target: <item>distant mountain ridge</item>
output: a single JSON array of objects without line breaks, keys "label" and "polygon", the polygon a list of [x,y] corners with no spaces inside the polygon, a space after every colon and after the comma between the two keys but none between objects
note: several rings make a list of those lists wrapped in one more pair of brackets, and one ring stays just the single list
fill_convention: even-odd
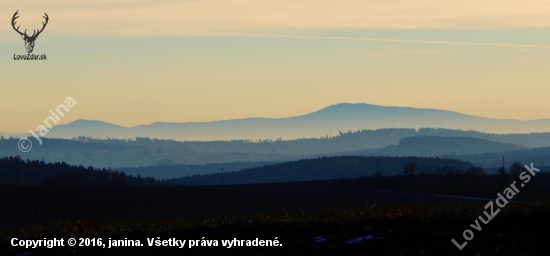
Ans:
[{"label": "distant mountain ridge", "polygon": [[[340,131],[389,128],[417,128],[428,127],[467,130],[474,130],[492,133],[517,133],[550,132],[550,119],[543,119],[527,121],[508,119],[498,119],[478,117],[445,110],[413,108],[407,107],[381,106],[361,103],[356,104],[342,103],[327,107],[309,114],[285,118],[251,118],[203,122],[188,122],[184,123],[166,122],[157,122],[147,125],[140,125],[132,127],[125,127],[100,121],[78,120],[68,124],[56,126],[48,132],[47,137],[52,138],[70,138],[82,136],[121,138],[148,137],[152,138],[197,141],[280,138],[289,139],[318,137],[336,133]],[[28,136],[27,133],[20,136]]]}]

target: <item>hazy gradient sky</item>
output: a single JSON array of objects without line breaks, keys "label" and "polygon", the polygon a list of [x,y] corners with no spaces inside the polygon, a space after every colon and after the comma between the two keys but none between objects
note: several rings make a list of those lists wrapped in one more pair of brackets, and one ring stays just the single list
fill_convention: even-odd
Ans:
[{"label": "hazy gradient sky", "polygon": [[[0,119],[0,131],[23,133],[33,130],[69,95],[79,103],[60,121],[66,123],[79,119],[101,120],[126,126],[131,126],[159,121],[174,122],[204,121],[252,117],[284,117],[305,114],[336,103],[347,102],[443,109],[487,117],[530,120],[550,117],[550,1],[520,0],[445,0],[307,1],[197,0],[189,1],[121,0],[53,1],[13,1],[0,3]],[[19,10],[18,26],[32,30],[41,26],[43,11],[48,13],[51,20],[36,42],[34,54],[47,54],[48,61],[14,61],[13,54],[25,54],[24,42],[11,27],[10,22],[15,10]]]}]

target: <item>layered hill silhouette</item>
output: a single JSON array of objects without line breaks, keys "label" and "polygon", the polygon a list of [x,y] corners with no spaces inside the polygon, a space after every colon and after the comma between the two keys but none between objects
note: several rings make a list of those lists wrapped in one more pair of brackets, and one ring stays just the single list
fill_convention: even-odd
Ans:
[{"label": "layered hill silhouette", "polygon": [[362,150],[338,153],[335,154],[367,156],[444,156],[463,155],[489,153],[493,153],[509,151],[521,151],[527,149],[527,147],[521,146],[515,144],[490,141],[490,140],[467,137],[427,136],[416,136],[401,139],[398,145],[390,145],[381,149],[376,149]]},{"label": "layered hill silhouette", "polygon": [[[368,104],[357,104],[343,103],[330,106],[315,112],[295,117],[281,118],[252,118],[204,122],[187,122],[183,123],[167,122],[159,122],[131,127],[125,127],[100,121],[78,120],[68,124],[56,126],[47,133],[48,138],[71,138],[81,136],[90,136],[102,138],[124,138],[147,137],[151,138],[199,141],[249,139],[275,139],[280,138],[287,139],[306,138],[335,135],[340,131],[389,128],[408,128],[435,127],[453,129],[482,131],[492,133],[515,133],[550,132],[550,119],[543,119],[528,121],[505,119],[484,118],[445,110],[372,105]],[[27,133],[20,136],[28,136]]]},{"label": "layered hill silhouette", "polygon": [[[359,155],[366,156],[437,156],[464,159],[460,156],[467,156],[472,163],[479,164],[477,154],[484,154],[481,159],[497,167],[501,164],[501,155],[522,157],[515,159],[524,161],[535,155],[548,155],[543,151],[531,149],[550,145],[550,133],[530,134],[512,134],[508,135],[490,134],[468,131],[423,128],[417,131],[413,129],[396,129],[368,130],[338,134],[336,137],[326,138],[252,142],[248,141],[233,141],[187,142],[142,138],[131,140],[105,140],[82,138],[76,140],[62,139],[44,139],[43,145],[35,145],[28,153],[21,153],[17,146],[19,138],[0,138],[0,157],[19,155],[26,159],[59,162],[63,161],[69,164],[78,165],[118,168],[127,167],[140,167],[123,170],[130,174],[163,178],[172,178],[187,175],[220,172],[221,168],[231,171],[278,162],[292,161],[323,156]],[[550,156],[546,156],[547,159],[538,157],[536,162],[550,162]],[[492,140],[476,138],[476,136],[493,139]],[[518,145],[509,142],[520,143],[525,145]]]}]

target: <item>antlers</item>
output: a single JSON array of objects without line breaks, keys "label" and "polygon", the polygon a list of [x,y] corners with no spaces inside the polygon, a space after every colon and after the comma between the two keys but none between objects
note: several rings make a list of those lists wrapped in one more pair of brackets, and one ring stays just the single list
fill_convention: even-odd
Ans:
[{"label": "antlers", "polygon": [[13,16],[12,21],[12,26],[16,32],[18,32],[21,36],[26,35],[26,31],[25,29],[25,33],[22,33],[18,30],[20,26],[19,25],[16,29],[15,26],[16,22],[15,20],[20,16],[16,16],[18,15],[18,11],[17,10]]},{"label": "antlers", "polygon": [[[37,32],[39,33],[36,34],[36,37],[44,30],[49,20],[49,18],[46,12],[44,17],[43,15],[43,18],[45,18],[45,22],[41,22],[43,23],[43,26],[41,30]],[[33,36],[34,38],[34,34],[33,32]]]},{"label": "antlers", "polygon": [[15,27],[16,23],[15,19],[19,18],[18,13],[18,11],[16,11],[12,19],[12,26],[14,30],[20,34],[20,35],[25,37],[25,41],[28,38],[33,38],[35,39],[45,28],[49,20],[47,13],[44,14],[46,15],[42,17],[45,18],[45,22],[41,22],[43,23],[43,25],[42,29],[38,30],[33,30],[33,35],[29,37],[26,33],[27,30],[26,29],[23,33],[18,30],[20,26],[16,27],[18,28]]}]

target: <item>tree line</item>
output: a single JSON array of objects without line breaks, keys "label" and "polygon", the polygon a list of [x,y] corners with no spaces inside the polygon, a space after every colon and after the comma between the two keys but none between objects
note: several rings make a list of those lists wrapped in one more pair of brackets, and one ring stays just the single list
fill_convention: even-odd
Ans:
[{"label": "tree line", "polygon": [[131,175],[127,175],[123,172],[115,171],[108,168],[97,169],[91,166],[87,167],[70,165],[64,162],[47,163],[42,160],[24,160],[16,156],[5,157],[0,159],[0,184],[37,185],[72,186],[89,186],[102,187],[106,186],[115,187],[138,186],[172,186],[176,185],[175,179],[165,180],[157,180],[152,177],[143,178],[140,176],[134,177]]},{"label": "tree line", "polygon": [[221,185],[223,180],[224,184],[241,184],[264,183],[286,182],[335,179],[342,178],[354,178],[374,175],[377,171],[389,175],[400,175],[404,164],[410,162],[417,162],[419,165],[418,172],[432,172],[444,167],[455,168],[468,168],[474,165],[470,163],[454,159],[426,157],[389,157],[341,156],[335,156],[333,157],[321,157],[261,166],[234,172],[218,173],[203,175],[196,175],[188,176],[178,179],[178,183],[186,185]]}]

